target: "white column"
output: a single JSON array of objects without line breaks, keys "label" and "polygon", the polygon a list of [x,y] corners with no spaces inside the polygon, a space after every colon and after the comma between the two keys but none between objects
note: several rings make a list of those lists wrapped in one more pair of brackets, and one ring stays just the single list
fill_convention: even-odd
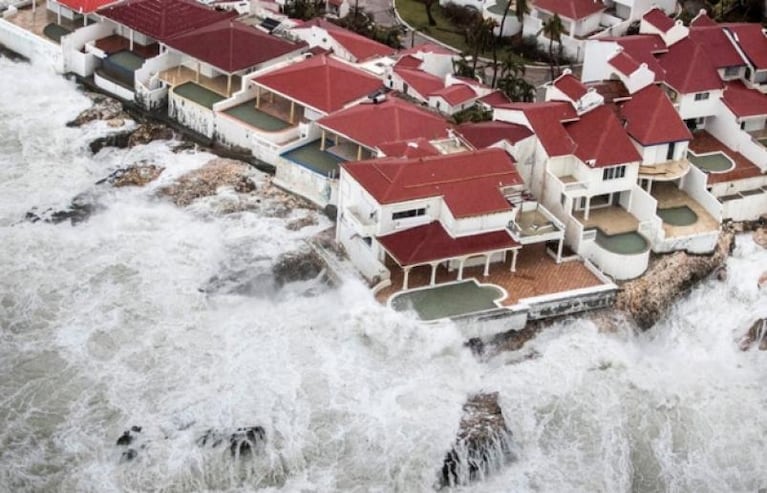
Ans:
[{"label": "white column", "polygon": [[57,2],[57,24],[61,24],[61,4],[58,4]]},{"label": "white column", "polygon": [[431,274],[430,285],[432,286],[436,284],[436,274],[439,263],[432,263],[431,265],[432,271],[431,269]]},{"label": "white column", "polygon": [[403,290],[407,290],[408,288],[408,283],[409,277],[410,267],[403,268],[404,272],[403,285]]},{"label": "white column", "polygon": [[129,32],[129,50],[132,51],[133,51],[134,47],[134,33],[132,29],[130,29]]},{"label": "white column", "polygon": [[466,259],[465,257],[460,259],[458,276],[457,280],[462,280],[463,278],[463,274],[464,266]]},{"label": "white column", "polygon": [[483,274],[486,278],[489,274],[489,268],[490,264],[491,254],[486,254],[486,259],[485,263],[484,274]]},{"label": "white column", "polygon": [[228,97],[231,93],[231,88],[232,76],[230,72],[227,77],[227,95]]},{"label": "white column", "polygon": [[558,246],[558,249],[556,262],[557,264],[561,263],[562,258],[563,244],[563,238],[560,238]]},{"label": "white column", "polygon": [[590,206],[591,196],[587,197],[586,205],[584,213],[584,220],[588,222],[590,210]]},{"label": "white column", "polygon": [[516,272],[516,264],[519,250],[518,248],[513,250],[512,262],[510,271],[512,272]]}]

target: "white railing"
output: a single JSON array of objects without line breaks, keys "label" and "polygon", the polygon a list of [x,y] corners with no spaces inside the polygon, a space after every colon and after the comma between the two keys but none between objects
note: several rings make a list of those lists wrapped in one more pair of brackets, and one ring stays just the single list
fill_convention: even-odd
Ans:
[{"label": "white railing", "polygon": [[613,252],[603,247],[596,240],[592,246],[589,257],[603,272],[617,280],[626,280],[636,278],[646,271],[649,261],[650,249],[648,248],[641,252],[634,254],[625,254]]},{"label": "white railing", "polygon": [[375,232],[376,222],[371,219],[369,215],[363,213],[353,206],[346,208],[346,217],[348,217],[354,228],[358,233],[364,236],[372,236]]}]

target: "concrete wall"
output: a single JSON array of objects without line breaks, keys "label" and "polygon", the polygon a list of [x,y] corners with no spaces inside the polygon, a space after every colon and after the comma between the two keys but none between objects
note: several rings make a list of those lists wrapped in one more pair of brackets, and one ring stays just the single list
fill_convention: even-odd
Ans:
[{"label": "concrete wall", "polygon": [[304,167],[283,158],[278,157],[274,160],[276,169],[274,179],[275,184],[288,190],[304,197],[321,207],[324,207],[329,204],[335,204],[337,200],[337,179],[331,179],[318,174]]},{"label": "concrete wall", "polygon": [[723,218],[730,219],[737,221],[756,220],[767,211],[767,191],[761,188],[757,188],[747,195],[738,194],[738,199],[725,200],[722,202],[723,208]]},{"label": "concrete wall", "polygon": [[686,158],[689,142],[687,141],[679,141],[675,143],[674,152],[669,160],[667,156],[670,143],[664,143],[645,147],[632,139],[632,141],[642,156],[642,165],[649,165],[665,163],[670,160],[678,160]]},{"label": "concrete wall", "polygon": [[715,117],[708,120],[706,128],[712,135],[732,149],[742,154],[750,161],[762,170],[767,170],[767,149],[753,138],[746,132],[741,129],[737,118],[724,104],[720,103],[718,107],[718,111]]},{"label": "concrete wall", "polygon": [[96,71],[93,76],[94,78],[94,83],[100,88],[116,96],[125,100],[132,101],[134,100],[134,92],[99,75]]},{"label": "concrete wall", "polygon": [[214,114],[212,110],[205,107],[185,98],[177,96],[172,89],[169,92],[168,115],[183,125],[207,137],[212,138],[214,134]]},{"label": "concrete wall", "polygon": [[60,44],[64,59],[65,70],[69,72],[73,72],[81,76],[86,77],[92,75],[100,63],[100,59],[94,54],[87,50],[87,45],[98,39],[111,35],[115,32],[115,28],[113,24],[100,22],[80,28],[68,35],[62,36]]},{"label": "concrete wall", "polygon": [[682,119],[686,120],[688,119],[714,116],[719,112],[720,100],[723,90],[712,90],[707,92],[709,98],[701,100],[695,100],[695,94],[681,94],[671,101],[678,106],[678,111]]},{"label": "concrete wall", "polygon": [[61,73],[65,72],[65,66],[63,54],[59,45],[38,36],[4,19],[0,19],[0,43],[10,50],[42,65],[49,66],[56,72]]}]

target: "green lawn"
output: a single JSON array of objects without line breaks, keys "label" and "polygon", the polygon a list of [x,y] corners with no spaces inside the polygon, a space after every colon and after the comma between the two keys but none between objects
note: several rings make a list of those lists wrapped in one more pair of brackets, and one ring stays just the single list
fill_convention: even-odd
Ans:
[{"label": "green lawn", "polygon": [[[437,22],[437,26],[428,26],[428,21],[424,4],[416,0],[396,0],[395,7],[403,19],[410,25],[416,29],[447,44],[451,45],[458,50],[463,52],[468,50],[464,37],[459,28],[452,25],[444,16],[441,7],[435,3],[432,7],[433,16]],[[403,40],[407,45],[408,40]]]}]

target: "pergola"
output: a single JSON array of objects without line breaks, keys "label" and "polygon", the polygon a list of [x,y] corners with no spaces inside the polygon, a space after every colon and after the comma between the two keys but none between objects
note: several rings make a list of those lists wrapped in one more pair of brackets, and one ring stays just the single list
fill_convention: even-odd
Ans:
[{"label": "pergola", "polygon": [[431,267],[430,285],[435,285],[438,266],[444,262],[455,261],[459,262],[457,280],[463,280],[464,267],[468,259],[485,256],[483,276],[488,276],[493,255],[500,253],[505,254],[511,251],[513,255],[509,272],[515,272],[517,256],[521,245],[512,238],[507,230],[480,233],[468,236],[452,238],[437,220],[427,224],[376,238],[386,252],[403,270],[404,276],[402,289],[407,289],[410,271],[416,267],[427,265]]}]

